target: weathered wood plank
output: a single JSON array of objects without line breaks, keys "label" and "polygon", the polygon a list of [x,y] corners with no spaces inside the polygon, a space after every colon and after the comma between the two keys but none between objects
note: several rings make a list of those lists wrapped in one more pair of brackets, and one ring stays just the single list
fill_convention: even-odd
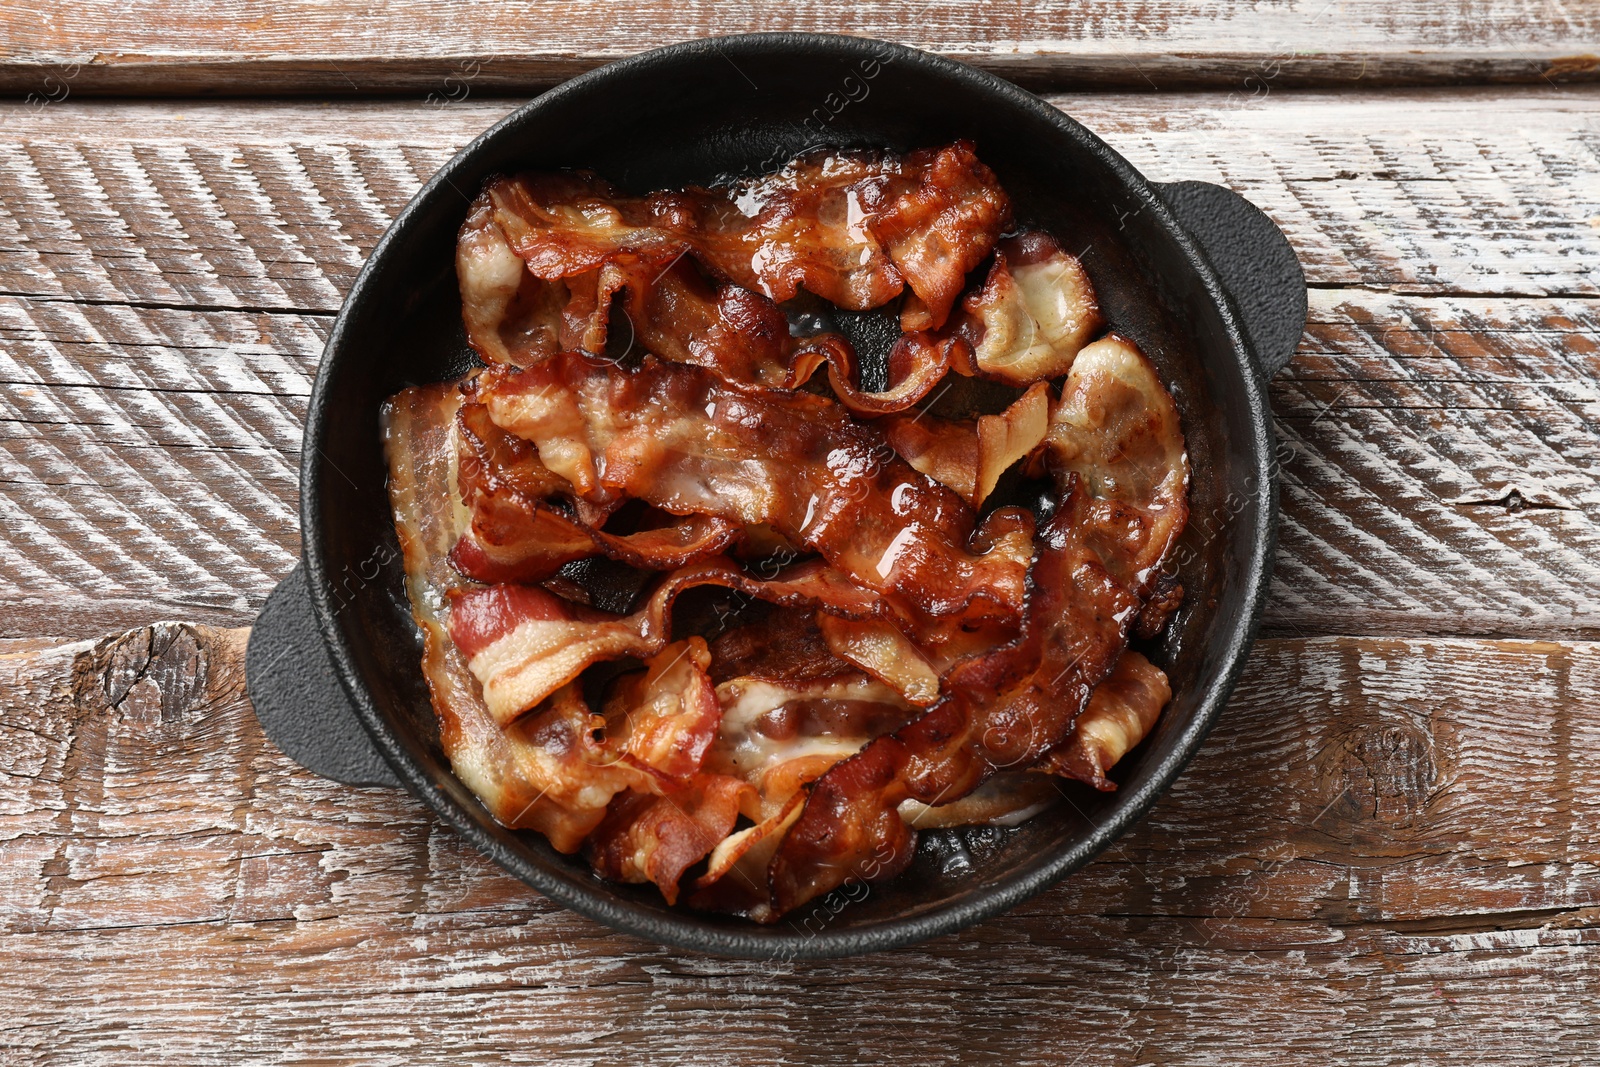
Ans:
[{"label": "weathered wood plank", "polygon": [[1591,299],[1425,298],[1373,294],[1360,290],[1313,291],[1308,331],[1293,365],[1272,386],[1272,400],[1280,438],[1294,450],[1282,467],[1282,521],[1269,623],[1288,632],[1594,634],[1600,626],[1600,370],[1600,302]]},{"label": "weathered wood plank", "polygon": [[1402,0],[1381,6],[1310,0],[1247,7],[1221,2],[1095,0],[1085,3],[1045,0],[1005,7],[940,0],[866,0],[847,9],[811,0],[777,8],[748,0],[722,4],[488,2],[441,5],[421,0],[398,0],[379,9],[298,0],[264,9],[239,0],[210,4],[201,12],[142,1],[131,7],[91,0],[44,20],[22,2],[0,4],[0,89],[48,100],[65,93],[117,92],[430,93],[447,99],[464,92],[534,88],[644,49],[696,37],[756,31],[846,32],[912,44],[1039,84],[1173,89],[1197,85],[1229,85],[1249,92],[1265,85],[1554,79],[1593,76],[1600,50],[1600,18],[1590,7],[1553,1]]},{"label": "weathered wood plank", "polygon": [[1599,293],[1600,175],[1594,123],[1600,92],[1576,88],[1567,90],[1313,94],[1281,93],[1254,102],[1237,96],[1193,98],[1193,105],[1137,118],[1122,101],[1088,96],[1051,98],[1102,136],[1153,178],[1208,180],[1234,188],[1262,207],[1291,237],[1312,286],[1354,286],[1405,293],[1560,295]]},{"label": "weathered wood plank", "polygon": [[[451,153],[510,109],[506,102],[352,104],[338,106],[68,103],[46,107],[0,106],[0,292],[141,304],[335,311],[365,256],[397,209]],[[1236,188],[1267,210],[1290,234],[1315,286],[1357,286],[1401,292],[1548,295],[1599,295],[1600,169],[1594,136],[1600,89],[1538,90],[1421,91],[1359,94],[1277,93],[1257,100],[1235,94],[1054,96],[1050,99],[1097,131],[1154,179],[1210,179]]]},{"label": "weathered wood plank", "polygon": [[1509,1064],[1585,1062],[1600,1052],[1600,1030],[1589,1006],[1600,970],[1600,718],[1600,645],[1448,640],[1273,640],[1259,644],[1238,694],[1194,764],[1144,822],[1100,861],[1024,907],[960,936],[866,960],[817,964],[714,961],[655,948],[559,910],[493,868],[398,792],[339,788],[295,768],[260,736],[242,695],[238,667],[243,633],[167,626],[100,642],[0,656],[0,863],[8,873],[0,892],[0,1061],[230,1063],[259,1057],[392,1064],[448,1053],[482,1062],[885,1062],[916,1046],[918,1062],[1118,1063],[1182,1062],[1271,1063],[1290,1056],[1379,1065],[1466,1059]]}]

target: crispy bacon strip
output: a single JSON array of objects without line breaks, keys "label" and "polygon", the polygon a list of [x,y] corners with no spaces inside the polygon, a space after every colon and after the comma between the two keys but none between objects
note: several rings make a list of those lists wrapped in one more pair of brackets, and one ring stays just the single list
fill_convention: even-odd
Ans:
[{"label": "crispy bacon strip", "polygon": [[600,554],[638,568],[655,570],[676,568],[716,556],[740,536],[737,526],[708,516],[687,516],[669,525],[620,536],[597,530],[547,504],[492,498],[475,510],[472,523],[451,552],[451,561],[463,575],[482,582],[531,582],[547,578],[568,562]]},{"label": "crispy bacon strip", "polygon": [[[545,835],[559,852],[574,853],[604,817],[611,798],[641,779],[635,768],[618,760],[618,754],[595,742],[592,735],[604,722],[586,705],[577,686],[567,686],[557,692],[539,709],[505,731],[498,742],[485,731],[472,745],[455,744],[451,753],[452,765],[487,804],[498,821],[512,828],[535,830]],[[476,710],[467,710],[465,694],[459,695],[457,711],[476,716]],[[478,758],[499,756],[502,751],[510,759],[503,765]],[[491,784],[488,798],[478,790],[486,782]]]},{"label": "crispy bacon strip", "polygon": [[1162,566],[1188,519],[1189,462],[1178,427],[1177,409],[1149,361],[1132,342],[1113,334],[1085,348],[1079,355],[1052,410],[1046,458],[1059,481],[1071,477],[1085,486],[1092,502],[1086,537],[1117,580],[1156,604],[1146,604],[1141,626],[1147,633],[1172,610],[1171,585],[1163,582]]},{"label": "crispy bacon strip", "polygon": [[962,374],[980,375],[1020,387],[1066,374],[1078,352],[1104,324],[1093,289],[1081,263],[1046,233],[1033,231],[1000,242],[984,285],[964,298],[960,314],[954,322],[953,333],[970,347],[958,350],[968,357],[954,364]]},{"label": "crispy bacon strip", "polygon": [[[568,349],[600,357],[613,339],[624,347],[617,359],[646,351],[669,361],[704,367],[733,385],[794,389],[803,386],[820,366],[827,363],[829,382],[842,405],[867,417],[905,410],[928,394],[955,361],[971,362],[960,341],[923,332],[905,334],[890,356],[889,387],[880,393],[862,390],[855,349],[833,332],[800,338],[790,336],[787,318],[769,298],[734,284],[707,282],[691,258],[680,254],[664,261],[622,253],[595,269],[565,279],[543,280],[520,268],[512,278],[503,259],[512,252],[488,211],[479,209],[464,227],[457,256],[469,340],[486,362],[526,366]],[[611,338],[610,309],[619,293],[628,334]]]},{"label": "crispy bacon strip", "polygon": [[1001,771],[961,799],[945,804],[931,805],[912,799],[903,800],[898,809],[900,817],[914,830],[980,825],[1015,827],[1053,805],[1062,796],[1055,783],[1035,773]]},{"label": "crispy bacon strip", "polygon": [[716,692],[722,711],[722,728],[706,762],[707,770],[743,778],[760,789],[765,802],[764,813],[770,815],[813,774],[854,753],[878,734],[897,729],[918,713],[890,689],[854,670],[843,675],[806,682],[779,682],[746,676],[721,683]]},{"label": "crispy bacon strip", "polygon": [[824,611],[818,613],[817,623],[831,653],[893,688],[907,702],[926,707],[936,703],[942,693],[943,680],[958,663],[1012,641],[1018,636],[1021,620],[988,620],[974,624],[955,619],[931,623],[911,620],[890,610],[892,605],[886,602],[884,611],[872,618],[852,618]]},{"label": "crispy bacon strip", "polygon": [[[878,734],[902,725],[917,712],[890,690],[833,658],[819,642],[804,640],[804,617],[789,613],[780,631],[801,636],[796,644],[807,649],[804,663],[793,649],[776,648],[745,660],[747,669],[781,679],[744,675],[719,684],[717,691],[723,710],[723,728],[707,759],[707,770],[744,779],[759,790],[759,809],[751,814],[755,824],[727,838],[711,855],[707,871],[696,881],[693,907],[741,915],[761,921],[774,919],[766,869],[781,839],[800,814],[805,786],[839,761],[857,752]],[[772,626],[757,625],[758,637],[776,636]]]},{"label": "crispy bacon strip", "polygon": [[586,841],[585,853],[598,875],[621,882],[651,882],[658,886],[669,905],[676,902],[683,873],[713,850],[732,831],[751,787],[739,779],[701,773],[686,783],[655,793],[630,791],[619,796]]},{"label": "crispy bacon strip", "polygon": [[667,643],[672,602],[684,589],[716,584],[771,603],[810,608],[826,605],[828,612],[864,618],[880,611],[879,597],[841,579],[837,572],[815,559],[786,569],[770,580],[753,578],[726,558],[717,557],[671,572],[656,587],[642,607],[631,615],[616,615],[574,603],[535,586],[503,584],[449,592],[448,633],[482,687],[483,701],[497,722],[508,723],[575,678],[591,664],[619,658],[656,655]]},{"label": "crispy bacon strip", "polygon": [[824,335],[812,341],[812,352],[828,361],[828,382],[839,402],[853,413],[869,418],[906,410],[928,395],[949,370],[957,342],[924,333],[904,333],[891,350],[888,360],[889,387],[881,392],[862,391],[858,386],[860,374],[854,349],[838,335]]},{"label": "crispy bacon strip", "polygon": [[[903,724],[914,712],[891,692],[831,657],[817,639],[805,613],[778,608],[763,621],[723,635],[718,644],[751,670],[787,681],[746,675],[718,684],[713,702],[719,727],[707,749],[686,753],[681,766],[704,768],[693,787],[661,789],[659,801],[628,794],[613,802],[611,813],[590,838],[590,854],[601,874],[626,880],[655,880],[670,901],[684,869],[710,852],[707,870],[694,883],[696,907],[742,914],[770,913],[765,866],[785,830],[799,815],[804,785],[878,734]],[[636,717],[650,705],[632,687],[649,688],[658,670],[647,676],[636,675],[612,697]],[[736,833],[723,821],[734,808],[755,823]],[[669,731],[657,730],[659,745],[670,747]],[[685,691],[684,686],[668,686],[669,695]],[[768,643],[781,636],[793,639],[786,643]],[[749,628],[748,641],[735,636]]]},{"label": "crispy bacon strip", "polygon": [[505,584],[450,592],[449,633],[482,687],[484,701],[497,723],[505,726],[579,675],[593,663],[629,656],[652,654],[666,645],[666,618],[652,613],[636,618],[615,616],[565,600],[535,586]]},{"label": "crispy bacon strip", "polygon": [[831,653],[811,611],[775,608],[720,634],[710,646],[713,654],[712,679],[718,685],[731,679],[746,677],[787,684],[799,684],[851,675],[856,669]]},{"label": "crispy bacon strip", "polygon": [[[403,555],[409,599],[424,639],[422,667],[439,720],[442,745],[456,774],[502,824],[540,831],[559,851],[574,852],[604,817],[612,796],[627,788],[653,789],[691,770],[683,753],[705,752],[721,715],[704,668],[708,652],[698,638],[684,643],[685,655],[672,648],[630,691],[634,701],[611,708],[613,722],[591,712],[574,685],[557,689],[536,709],[505,728],[493,717],[463,656],[438,613],[446,592],[462,581],[449,562],[448,551],[459,535],[463,511],[455,495],[453,426],[462,395],[452,383],[407,389],[385,404],[383,419],[391,498]],[[683,738],[681,745],[662,745],[662,734]]]},{"label": "crispy bacon strip", "polygon": [[459,534],[462,510],[455,495],[451,430],[462,396],[452,383],[406,389],[386,402],[382,415],[390,474],[389,491],[404,561],[409,599],[424,639],[422,667],[439,721],[442,746],[457,776],[502,824],[539,829],[559,851],[574,851],[602,816],[611,795],[626,784],[620,780],[609,793],[602,787],[598,805],[564,805],[562,784],[587,768],[576,765],[587,754],[589,711],[565,700],[554,701],[550,716],[529,717],[528,727],[541,728],[554,740],[573,741],[559,756],[541,745],[530,743],[527,731],[504,732],[485,708],[476,683],[436,611],[444,590],[459,582],[447,555]]},{"label": "crispy bacon strip", "polygon": [[[494,425],[482,404],[464,403],[457,416],[457,481],[462,501],[470,511],[470,524],[451,551],[451,561],[462,574],[482,582],[532,582],[547,578],[568,562],[600,553],[639,568],[656,570],[671,569],[714,556],[737,540],[741,532],[732,523],[696,514],[627,534],[611,534],[580,518],[580,508],[603,522],[610,507],[583,509],[582,502],[571,502],[571,485],[540,463],[534,447]],[[548,496],[562,499],[559,507],[546,502]]]},{"label": "crispy bacon strip", "polygon": [[476,380],[476,394],[497,424],[534,444],[544,463],[593,503],[633,496],[674,514],[707,514],[743,525],[768,524],[789,541],[815,551],[864,589],[898,596],[928,616],[1014,617],[1020,612],[1031,539],[1031,520],[1017,508],[993,513],[975,532],[973,511],[953,493],[899,459],[874,428],[853,421],[837,404],[807,393],[745,393],[696,368],[650,360],[630,371],[567,353],[523,370],[493,367]]},{"label": "crispy bacon strip", "polygon": [[459,406],[455,416],[456,484],[464,502],[471,508],[479,495],[503,491],[514,492],[529,499],[538,500],[560,496],[570,498],[572,491],[567,481],[543,465],[533,446],[496,426],[482,404],[458,400]]},{"label": "crispy bacon strip", "polygon": [[880,423],[891,446],[916,469],[942,483],[976,507],[981,507],[1007,469],[1031,454],[1043,441],[1049,429],[1050,394],[1048,384],[1037,382],[1000,414],[979,416],[976,420],[944,420],[922,412],[891,415]]},{"label": "crispy bacon strip", "polygon": [[708,674],[711,656],[703,637],[694,636],[667,646],[648,661],[645,670],[619,678],[603,710],[606,748],[621,753],[620,759],[659,777],[683,781],[697,774],[717,735],[722,716],[716,693]]},{"label": "crispy bacon strip", "polygon": [[897,813],[906,798],[933,805],[959,800],[998,769],[1026,767],[1066,737],[1095,682],[1109,669],[1121,647],[1123,628],[1137,611],[1137,599],[1110,579],[1073,527],[1085,508],[1061,507],[1040,534],[1023,637],[1012,644],[959,666],[948,679],[947,696],[908,727],[874,741],[856,756],[837,765],[815,782],[805,809],[774,857],[771,874],[776,910],[784,912],[866,871],[868,858],[875,858],[878,878],[897,874],[910,861],[916,838]]},{"label": "crispy bacon strip", "polygon": [[[608,262],[601,272],[608,280],[601,288],[601,303],[608,305],[614,291],[624,292],[622,306],[633,334],[628,344],[671,361],[706,367],[731,382],[790,389],[800,384],[790,372],[794,348],[786,317],[769,298],[732,283],[713,284],[704,279],[692,258],[678,253],[668,260],[619,258]],[[600,353],[604,347],[586,347],[589,352]]]},{"label": "crispy bacon strip", "polygon": [[711,852],[706,872],[695,881],[693,894],[688,898],[689,905],[699,910],[738,915],[759,922],[773,922],[778,916],[773,908],[767,882],[768,867],[784,836],[800,816],[805,800],[804,792],[795,791],[775,814],[727,837]]},{"label": "crispy bacon strip", "polygon": [[940,329],[965,284],[966,274],[989,256],[995,237],[1009,219],[1009,206],[991,171],[977,160],[970,143],[962,141],[940,150],[926,150],[907,156],[907,163],[924,168],[917,185],[865,220],[868,230],[879,239],[915,294],[902,311],[902,327],[908,331]]},{"label": "crispy bacon strip", "polygon": [[1087,707],[1078,719],[1068,740],[1047,756],[1038,769],[1088,784],[1102,791],[1114,791],[1117,786],[1106,777],[1110,769],[1149,733],[1172,694],[1166,675],[1136,651],[1125,650],[1109,676],[1095,689]]},{"label": "crispy bacon strip", "polygon": [[630,197],[590,174],[532,174],[490,182],[474,205],[462,238],[485,265],[471,295],[486,294],[484,321],[495,319],[492,308],[511,287],[500,244],[506,245],[539,279],[556,280],[597,269],[621,254],[664,261],[687,251],[723,279],[782,302],[803,288],[846,309],[863,310],[884,305],[909,284],[923,306],[928,329],[943,323],[968,271],[987,256],[1009,219],[1009,205],[993,174],[976,157],[967,141],[899,156],[873,153],[823,152],[800,158],[777,172],[730,185]]},{"label": "crispy bacon strip", "polygon": [[[1125,341],[1113,340],[1079,356],[1053,419],[1051,461],[1061,480],[1064,498],[1039,537],[1022,634],[1015,642],[958,664],[946,678],[946,696],[920,718],[833,767],[813,784],[805,809],[774,855],[770,872],[776,912],[786,911],[869,869],[875,878],[891,877],[909,864],[915,839],[897,813],[907,798],[931,805],[950,803],[968,794],[998,770],[1027,768],[1065,740],[1095,687],[1110,672],[1186,516],[1187,465],[1175,407],[1148,361]],[[1105,462],[1098,477],[1086,465]]]},{"label": "crispy bacon strip", "polygon": [[590,710],[576,685],[565,686],[534,711],[506,729],[506,739],[523,756],[525,776],[541,790],[511,816],[495,815],[511,827],[540,829],[560,851],[573,852],[608,818],[608,806],[619,792],[671,795],[693,788],[704,754],[715,739],[722,712],[705,671],[710,656],[700,637],[670,645],[650,661],[647,671],[626,678],[601,717]]},{"label": "crispy bacon strip", "polygon": [[922,649],[894,622],[887,618],[845,619],[820,614],[818,625],[832,653],[888,685],[911,704],[924,707],[936,703],[940,696],[940,670]]},{"label": "crispy bacon strip", "polygon": [[569,299],[565,286],[540,279],[530,273],[494,220],[493,202],[483,196],[475,202],[461,230],[456,247],[456,265],[466,331],[471,344],[486,361],[519,365],[534,362],[560,350],[561,315]]}]

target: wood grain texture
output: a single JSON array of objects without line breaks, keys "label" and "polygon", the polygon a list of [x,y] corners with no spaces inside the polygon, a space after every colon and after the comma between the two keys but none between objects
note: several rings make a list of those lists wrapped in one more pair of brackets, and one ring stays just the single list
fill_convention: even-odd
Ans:
[{"label": "wood grain texture", "polygon": [[1600,645],[1460,640],[1278,639],[1259,643],[1238,693],[1196,761],[1147,819],[1096,863],[1020,909],[956,937],[861,960],[817,964],[718,961],[656,948],[559,910],[498,871],[398,791],[345,789],[297,769],[258,733],[237,672],[243,632],[168,624],[109,639],[0,655],[0,868],[0,1063],[408,1063],[450,1055],[484,1063],[750,1063],[903,1062],[1052,1064],[1279,1063],[1285,1058],[1359,1064],[1589,1062],[1600,1050],[1592,1000],[1600,965]]},{"label": "wood grain texture", "polygon": [[[1600,246],[1600,162],[1594,142],[1600,91],[1549,89],[1344,95],[1281,93],[1249,103],[1228,95],[1055,97],[1157,179],[1200,178],[1230,184],[1263,206],[1290,232],[1313,284],[1311,321],[1298,359],[1272,388],[1285,459],[1282,549],[1267,625],[1282,634],[1379,632],[1589,637],[1600,635],[1600,447],[1596,341]],[[296,476],[303,405],[333,310],[388,221],[447,156],[511,105],[473,101],[441,108],[412,104],[68,104],[9,108],[0,141],[0,512],[18,531],[0,550],[0,637],[88,637],[166,616],[233,626],[247,622],[297,554]]]},{"label": "wood grain texture", "polygon": [[869,0],[845,8],[822,2],[645,3],[476,0],[448,5],[431,0],[396,0],[379,8],[304,0],[270,5],[228,0],[188,8],[147,0],[126,4],[89,0],[41,17],[33,6],[9,0],[0,9],[0,89],[52,99],[62,93],[242,92],[363,93],[398,91],[452,96],[467,87],[504,91],[543,86],[633,52],[696,37],[758,31],[844,32],[912,44],[1041,85],[1106,85],[1167,90],[1197,85],[1311,84],[1592,78],[1600,64],[1600,15],[1590,5],[1550,0],[1401,0],[1383,5],[1314,0],[1245,4],[1224,0],[1092,0],[1082,3],[1050,0],[1004,5],[938,0]]}]

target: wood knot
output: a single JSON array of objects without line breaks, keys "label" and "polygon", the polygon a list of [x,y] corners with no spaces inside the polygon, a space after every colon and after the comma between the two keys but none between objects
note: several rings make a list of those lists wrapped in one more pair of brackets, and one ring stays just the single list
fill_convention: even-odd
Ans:
[{"label": "wood knot", "polygon": [[213,666],[220,651],[229,673],[235,666],[232,633],[186,623],[162,622],[103,640],[81,656],[74,674],[74,694],[81,709],[116,714],[126,726],[168,732],[189,725],[217,694]]},{"label": "wood knot", "polygon": [[1319,770],[1330,812],[1342,812],[1349,821],[1374,820],[1390,824],[1411,824],[1425,807],[1433,793],[1439,776],[1431,737],[1412,723],[1390,721],[1356,726],[1336,736],[1325,751]]}]

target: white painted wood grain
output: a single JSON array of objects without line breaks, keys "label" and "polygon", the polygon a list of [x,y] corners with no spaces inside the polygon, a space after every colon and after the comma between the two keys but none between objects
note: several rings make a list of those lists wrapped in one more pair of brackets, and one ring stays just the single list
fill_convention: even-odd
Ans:
[{"label": "white painted wood grain", "polygon": [[0,87],[49,100],[64,92],[362,92],[406,90],[448,98],[464,85],[515,88],[542,85],[637,51],[695,37],[757,31],[841,32],[903,42],[1035,81],[1164,89],[1206,84],[1235,86],[1248,93],[1275,83],[1500,80],[1536,81],[1594,74],[1600,18],[1589,5],[1553,0],[1399,0],[1386,4],[1315,0],[1244,4],[1213,0],[1150,0],[1146,2],[1037,0],[1014,5],[974,4],[950,0],[869,0],[846,7],[814,0],[779,5],[761,0],[732,2],[555,4],[549,0],[479,0],[443,5],[425,0],[398,0],[379,9],[303,0],[264,7],[234,0],[184,10],[151,0],[122,5],[92,0],[39,17],[34,8],[14,1],[0,4]]}]

